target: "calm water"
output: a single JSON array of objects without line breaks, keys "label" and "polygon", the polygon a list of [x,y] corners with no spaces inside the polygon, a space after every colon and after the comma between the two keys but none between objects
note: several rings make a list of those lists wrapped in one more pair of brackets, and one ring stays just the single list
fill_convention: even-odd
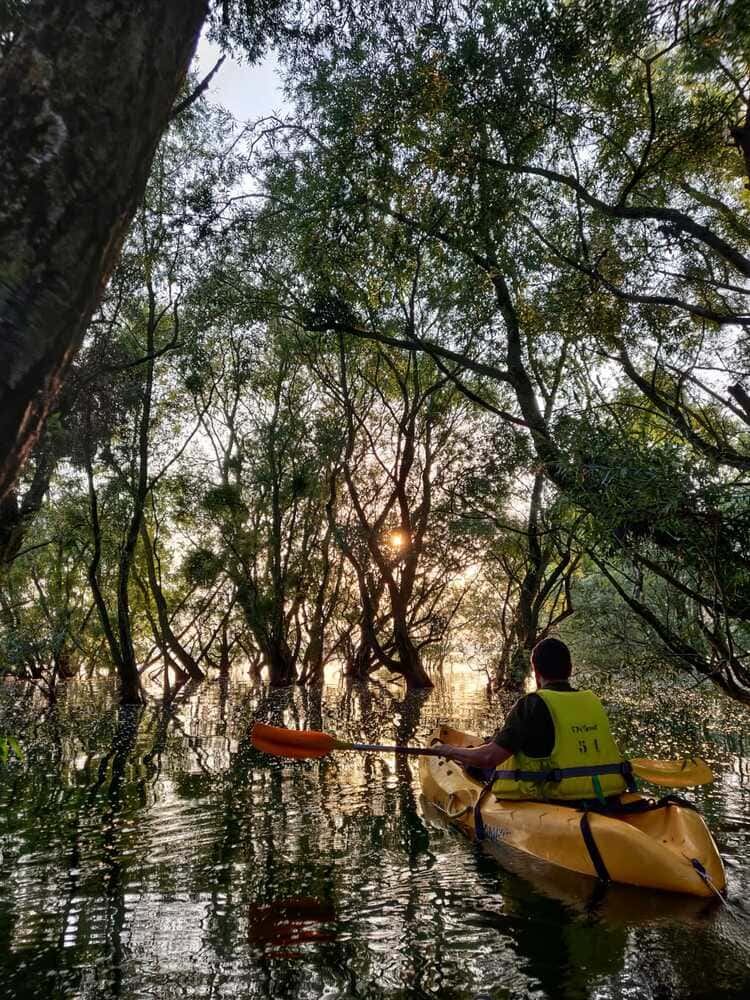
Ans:
[{"label": "calm water", "polygon": [[450,830],[420,802],[416,765],[386,757],[339,754],[323,762],[285,763],[257,754],[247,740],[252,719],[331,730],[354,738],[422,739],[438,719],[490,733],[502,712],[475,693],[406,701],[382,689],[366,695],[327,690],[322,703],[299,692],[271,697],[253,689],[211,683],[172,710],[116,711],[102,688],[72,685],[59,708],[41,719],[42,706],[30,703],[10,720],[23,732],[27,762],[0,772],[0,996],[19,998],[199,997],[296,998],[443,998],[447,1000],[556,998],[747,998],[750,994],[750,864],[747,851],[750,814],[750,713],[725,701],[685,695],[678,704],[650,693],[645,712],[621,696],[614,727],[624,747],[651,756],[700,752],[712,763],[720,779],[695,795],[713,830],[728,868],[730,909],[719,904],[614,887],[602,893],[592,881],[495,854]]}]

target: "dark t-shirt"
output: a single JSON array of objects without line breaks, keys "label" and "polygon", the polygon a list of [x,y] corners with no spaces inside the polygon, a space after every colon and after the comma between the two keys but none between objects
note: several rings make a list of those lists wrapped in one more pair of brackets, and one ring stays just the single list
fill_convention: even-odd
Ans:
[{"label": "dark t-shirt", "polygon": [[[534,692],[519,699],[511,709],[502,727],[497,730],[494,736],[494,742],[513,753],[520,751],[531,757],[548,757],[553,751],[555,740],[554,724],[549,710],[541,697]],[[545,683],[543,688],[555,691],[575,691],[568,681],[553,681]]]}]

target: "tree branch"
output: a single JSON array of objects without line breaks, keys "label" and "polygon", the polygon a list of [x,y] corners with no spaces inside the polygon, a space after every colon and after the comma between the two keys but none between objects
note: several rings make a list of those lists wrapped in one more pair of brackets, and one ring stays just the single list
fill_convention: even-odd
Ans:
[{"label": "tree branch", "polygon": [[226,56],[222,55],[213,68],[193,91],[184,99],[175,105],[170,115],[169,122],[173,121],[199,99],[208,88],[212,79],[225,61]]}]

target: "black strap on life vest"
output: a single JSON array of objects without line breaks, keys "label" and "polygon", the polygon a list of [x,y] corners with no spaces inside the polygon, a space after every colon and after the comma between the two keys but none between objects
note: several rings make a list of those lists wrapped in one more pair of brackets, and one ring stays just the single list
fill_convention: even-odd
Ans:
[{"label": "black strap on life vest", "polygon": [[543,784],[549,782],[558,783],[565,778],[582,777],[589,777],[614,774],[620,775],[625,779],[628,791],[637,791],[631,761],[624,761],[620,763],[560,768],[543,771],[528,771],[519,769],[511,770],[496,770],[493,780],[502,779],[516,781],[528,781]]},{"label": "black strap on life vest", "polygon": [[580,823],[580,827],[584,842],[587,849],[597,876],[602,883],[607,884],[611,881],[608,870],[597,845],[591,830],[588,812],[583,812]]}]

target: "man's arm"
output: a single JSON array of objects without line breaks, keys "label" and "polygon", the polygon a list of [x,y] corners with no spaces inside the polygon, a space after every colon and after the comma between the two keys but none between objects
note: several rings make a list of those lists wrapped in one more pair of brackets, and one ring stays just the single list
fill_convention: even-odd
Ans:
[{"label": "man's arm", "polygon": [[471,766],[481,768],[489,768],[496,767],[513,755],[511,751],[492,741],[478,747],[470,748],[459,747],[447,744],[437,744],[433,747],[437,755],[454,761],[464,766]]},{"label": "man's arm", "polygon": [[497,730],[493,739],[478,747],[466,748],[440,743],[434,745],[433,749],[437,754],[465,766],[472,766],[478,768],[496,768],[522,747],[524,731],[527,725],[529,709],[533,706],[534,695],[527,695],[518,700],[510,711],[501,729]]}]

